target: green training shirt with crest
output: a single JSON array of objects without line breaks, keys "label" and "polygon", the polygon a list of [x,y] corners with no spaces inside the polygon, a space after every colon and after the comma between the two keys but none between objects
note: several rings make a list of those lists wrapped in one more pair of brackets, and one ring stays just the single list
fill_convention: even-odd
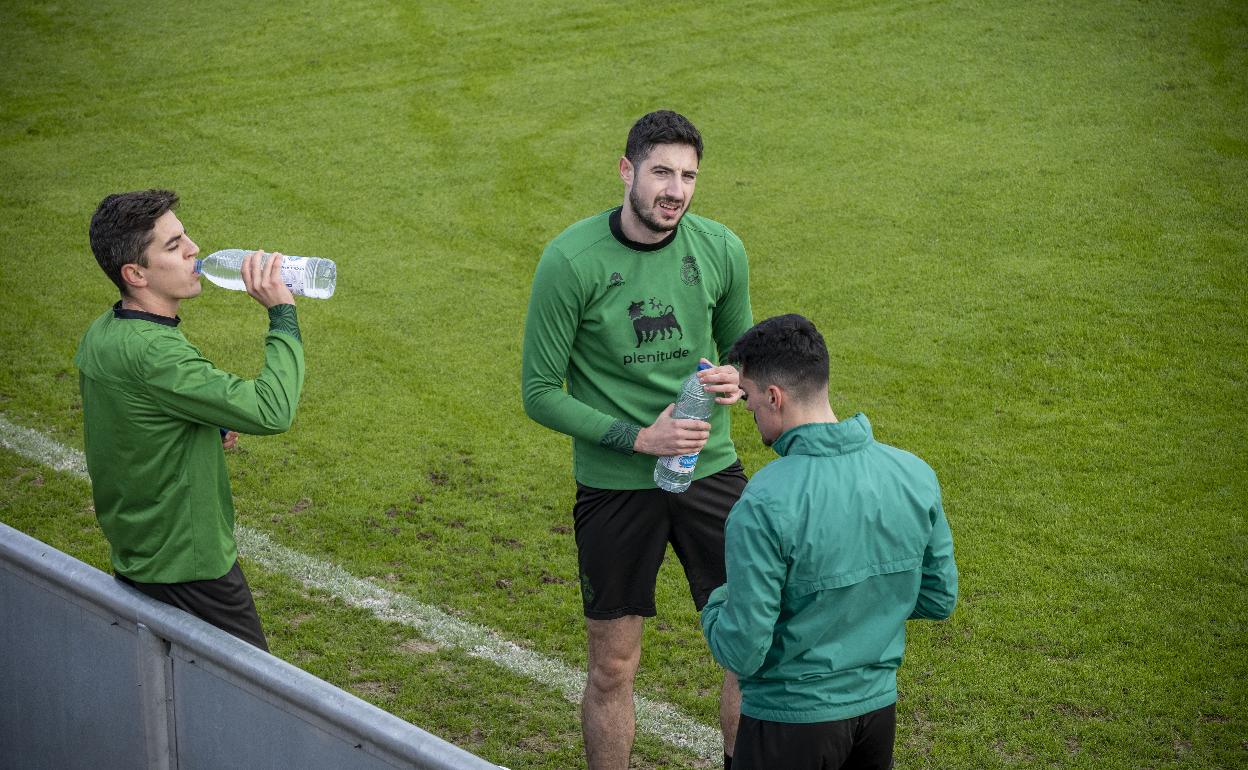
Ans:
[{"label": "green training shirt with crest", "polygon": [[[525,412],[535,421],[573,437],[573,474],[579,483],[605,489],[652,489],[655,456],[632,452],[636,435],[677,398],[682,381],[695,371],[700,357],[716,362],[752,324],[746,252],[740,239],[723,225],[687,212],[671,235],[655,245],[635,243],[622,234],[619,207],[573,224],[546,247],[535,272],[524,333],[522,387]],[[699,456],[695,479],[721,471],[736,459],[726,408],[714,406],[710,439]]]}]

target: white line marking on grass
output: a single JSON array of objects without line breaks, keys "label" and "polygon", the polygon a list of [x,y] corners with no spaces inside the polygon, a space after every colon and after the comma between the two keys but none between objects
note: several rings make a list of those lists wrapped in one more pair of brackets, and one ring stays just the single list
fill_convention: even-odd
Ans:
[{"label": "white line marking on grass", "polygon": [[66,472],[84,479],[88,478],[84,457],[82,453],[64,446],[38,432],[13,424],[0,415],[0,445],[5,447],[26,458],[34,460],[56,471]]},{"label": "white line marking on grass", "polygon": [[[441,610],[353,575],[334,564],[319,560],[274,542],[264,533],[241,525],[236,527],[236,538],[240,551],[267,569],[286,574],[309,587],[329,592],[351,605],[369,610],[381,619],[410,626],[429,641],[464,650],[469,655],[489,661],[540,684],[555,689],[573,703],[579,703],[587,675],[552,657],[518,646],[491,629],[454,618]],[[638,728],[672,745],[714,762],[722,755],[722,740],[718,730],[702,724],[673,705],[635,695]],[[88,480],[83,454],[30,429],[13,424],[0,415],[0,445],[55,470]]]}]

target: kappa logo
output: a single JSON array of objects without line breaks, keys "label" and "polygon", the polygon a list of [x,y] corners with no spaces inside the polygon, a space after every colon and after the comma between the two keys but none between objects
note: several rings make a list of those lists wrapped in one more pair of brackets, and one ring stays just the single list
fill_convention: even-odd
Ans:
[{"label": "kappa logo", "polygon": [[658,312],[658,316],[649,316],[645,314],[646,301],[633,301],[628,308],[628,315],[632,322],[637,341],[636,347],[640,347],[642,342],[651,342],[657,339],[671,339],[673,331],[678,332],[683,341],[683,331],[676,318],[673,306],[669,304],[665,305],[653,297],[648,300],[650,307]]},{"label": "kappa logo", "polygon": [[700,270],[693,255],[686,255],[682,261],[682,265],[680,270],[682,281],[686,284],[691,286],[700,283]]},{"label": "kappa logo", "polygon": [[622,276],[619,272],[613,272],[610,277],[608,287],[612,288],[624,285],[625,282]]}]

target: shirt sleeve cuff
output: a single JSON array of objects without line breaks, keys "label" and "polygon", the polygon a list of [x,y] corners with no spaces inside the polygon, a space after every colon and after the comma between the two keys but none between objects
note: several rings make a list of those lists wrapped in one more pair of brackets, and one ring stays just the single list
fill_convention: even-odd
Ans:
[{"label": "shirt sleeve cuff", "polygon": [[616,420],[602,437],[599,442],[601,446],[626,455],[634,455],[634,445],[638,434],[640,430],[640,426],[630,424],[620,420]]},{"label": "shirt sleeve cuff", "polygon": [[286,333],[302,342],[295,306],[291,304],[280,304],[268,308],[269,322],[270,320],[269,331]]}]

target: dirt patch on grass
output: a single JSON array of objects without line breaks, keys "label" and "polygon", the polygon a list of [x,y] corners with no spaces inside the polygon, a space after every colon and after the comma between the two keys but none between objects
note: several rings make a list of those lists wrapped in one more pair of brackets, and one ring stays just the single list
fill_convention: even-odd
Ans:
[{"label": "dirt patch on grass", "polygon": [[1025,749],[1021,749],[1015,750],[1007,748],[1003,740],[997,739],[992,744],[993,750],[1005,761],[1012,764],[1021,764],[1026,766],[1030,766],[1034,764],[1036,759],[1034,755]]},{"label": "dirt patch on grass", "polygon": [[1101,722],[1108,721],[1111,717],[1106,709],[1099,707],[1091,707],[1078,704],[1064,703],[1058,703],[1053,706],[1054,710],[1063,715],[1076,718],[1080,720],[1088,720]]},{"label": "dirt patch on grass", "polygon": [[540,734],[527,737],[516,743],[517,748],[543,755],[553,754],[570,746],[575,745],[581,741],[581,733],[563,732],[553,735]]},{"label": "dirt patch on grass", "polygon": [[385,682],[368,680],[366,681],[356,682],[351,684],[350,689],[361,697],[366,699],[387,700],[393,696],[393,686]]},{"label": "dirt patch on grass", "polygon": [[417,638],[413,638],[400,643],[397,647],[398,651],[416,655],[424,655],[436,653],[442,649],[438,644]]}]

